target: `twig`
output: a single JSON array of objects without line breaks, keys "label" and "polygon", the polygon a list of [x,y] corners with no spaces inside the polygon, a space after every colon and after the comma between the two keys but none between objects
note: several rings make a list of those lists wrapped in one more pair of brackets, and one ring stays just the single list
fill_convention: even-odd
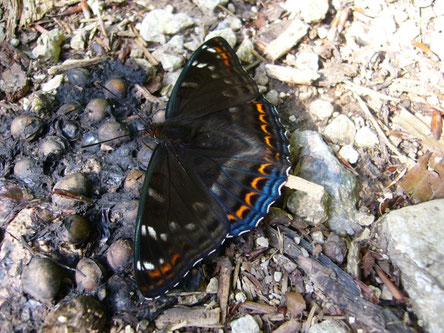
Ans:
[{"label": "twig", "polygon": [[[359,89],[355,89],[355,85],[348,82],[345,83],[353,93],[358,102],[359,105],[367,118],[372,124],[376,131],[379,137],[386,145],[399,159],[401,163],[406,164],[408,168],[412,167],[415,163],[415,161],[404,155],[395,147],[387,137],[379,125],[377,121],[362,98],[360,96],[358,92]],[[373,91],[374,95],[372,96],[382,98],[383,95],[385,99],[394,101],[398,99],[393,99],[392,97],[382,94]],[[358,87],[364,91],[368,88]],[[372,91],[371,89],[368,90]]]},{"label": "twig", "polygon": [[85,67],[86,67],[100,63],[106,60],[108,56],[101,56],[103,57],[98,57],[90,59],[72,60],[68,60],[64,62],[64,63],[60,65],[52,66],[48,71],[49,74],[52,75],[58,74],[74,68]]}]

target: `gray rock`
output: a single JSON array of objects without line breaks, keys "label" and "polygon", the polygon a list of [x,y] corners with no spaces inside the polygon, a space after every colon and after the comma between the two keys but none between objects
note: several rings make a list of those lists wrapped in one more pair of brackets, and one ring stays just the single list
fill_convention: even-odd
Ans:
[{"label": "gray rock", "polygon": [[193,4],[194,2],[201,10],[204,14],[209,15],[213,15],[214,13],[215,8],[219,5],[224,6],[228,3],[228,0],[193,0]]},{"label": "gray rock", "polygon": [[356,131],[354,123],[346,116],[342,114],[332,120],[325,128],[323,133],[329,140],[340,145],[345,145],[354,143]]},{"label": "gray rock", "polygon": [[249,63],[253,62],[255,58],[253,54],[254,47],[253,43],[249,38],[245,38],[240,45],[237,51],[236,50],[236,54],[241,61],[245,63]]},{"label": "gray rock", "polygon": [[259,333],[260,329],[258,324],[252,316],[247,314],[237,319],[232,321],[230,324],[232,331],[232,333]]},{"label": "gray rock", "polygon": [[308,112],[312,115],[316,117],[318,119],[322,121],[328,119],[332,114],[334,110],[334,108],[333,104],[327,101],[319,99],[317,99],[310,103],[310,104],[308,108]]},{"label": "gray rock", "polygon": [[80,29],[82,30],[75,31],[71,39],[70,43],[70,47],[75,50],[85,50],[85,46],[87,37],[87,33],[85,29]]},{"label": "gray rock", "polygon": [[173,35],[176,34],[183,29],[188,27],[194,24],[194,20],[190,17],[183,13],[173,14],[171,6],[167,6],[166,9],[155,9],[148,13],[146,15],[141,24],[138,24],[136,27],[140,32],[143,39],[147,41],[158,42],[162,44],[166,42],[165,34]]},{"label": "gray rock", "polygon": [[270,90],[265,96],[265,97],[269,102],[275,106],[279,105],[279,93],[275,90]]},{"label": "gray rock", "polygon": [[393,264],[400,269],[403,285],[408,293],[413,308],[427,330],[431,332],[443,332],[444,322],[444,274],[444,229],[442,225],[444,214],[444,198],[427,202],[393,211],[384,216],[379,222],[379,241],[381,246],[388,254]]},{"label": "gray rock", "polygon": [[266,47],[265,52],[272,60],[276,60],[287,53],[294,46],[306,35],[308,28],[306,24],[299,20],[291,20],[286,29],[275,39],[269,43]]},{"label": "gray rock", "polygon": [[178,56],[166,53],[160,49],[155,51],[152,54],[161,64],[164,70],[168,72],[173,72],[181,67],[184,62],[183,58],[182,58]]},{"label": "gray rock", "polygon": [[288,209],[294,214],[304,219],[308,223],[314,225],[320,224],[326,221],[328,218],[327,212],[328,208],[328,196],[325,192],[313,193],[306,193],[302,191],[294,191],[290,196],[288,200],[287,205]]},{"label": "gray rock", "polygon": [[322,21],[325,17],[329,8],[328,0],[312,0],[308,1],[292,0],[287,0],[285,3],[285,7],[291,14],[291,16],[299,15],[305,22],[310,23],[316,23]]},{"label": "gray rock", "polygon": [[36,57],[41,57],[57,62],[61,51],[61,46],[64,40],[64,34],[60,31],[55,29],[41,35],[37,41],[37,46],[32,50],[32,54]]},{"label": "gray rock", "polygon": [[318,71],[319,67],[319,57],[316,53],[310,52],[302,52],[297,55],[297,56],[295,60],[295,64],[297,68],[301,70],[305,70],[309,69],[314,71]]},{"label": "gray rock", "polygon": [[329,319],[313,325],[310,328],[308,332],[311,333],[348,333],[349,331],[343,322],[341,322],[331,319]]},{"label": "gray rock", "polygon": [[358,198],[358,183],[356,177],[347,170],[337,159],[330,149],[325,143],[319,133],[312,131],[305,131],[303,132],[295,131],[290,140],[292,146],[302,149],[299,156],[300,166],[300,171],[298,176],[323,186],[329,195],[328,204],[328,208],[329,216],[327,221],[331,229],[337,233],[343,235],[347,233],[352,235],[357,232],[363,229],[357,222],[357,217],[359,213],[356,209],[356,205]]},{"label": "gray rock", "polygon": [[355,142],[356,146],[363,148],[373,148],[379,145],[379,140],[377,135],[373,130],[368,127],[364,126],[357,131],[355,137]]},{"label": "gray rock", "polygon": [[215,30],[210,32],[205,38],[205,40],[208,40],[214,37],[219,36],[223,37],[233,49],[237,42],[237,38],[234,32],[231,28],[223,28],[225,29]]}]

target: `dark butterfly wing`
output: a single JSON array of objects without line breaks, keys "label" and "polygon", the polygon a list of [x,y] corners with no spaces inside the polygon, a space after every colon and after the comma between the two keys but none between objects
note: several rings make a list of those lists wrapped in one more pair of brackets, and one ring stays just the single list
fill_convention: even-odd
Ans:
[{"label": "dark butterfly wing", "polygon": [[166,113],[166,118],[179,117],[183,115],[188,119],[199,116],[208,112],[212,112],[250,101],[258,96],[258,89],[256,84],[244,70],[241,65],[234,51],[224,39],[219,37],[215,37],[207,41],[202,45],[195,52],[187,63],[177,81],[171,94]]},{"label": "dark butterfly wing", "polygon": [[254,101],[219,111],[202,118],[196,126],[196,132],[191,141],[182,152],[177,153],[180,159],[190,160],[189,164],[194,166],[194,171],[202,180],[209,192],[221,207],[230,223],[230,229],[229,236],[235,236],[254,228],[268,211],[269,207],[280,195],[280,190],[287,178],[290,166],[288,144],[284,129],[280,123],[274,106],[260,96]]},{"label": "dark butterfly wing", "polygon": [[200,178],[192,172],[193,168],[184,161],[179,161],[164,143],[160,143],[153,153],[147,171],[142,194],[140,199],[135,236],[135,276],[143,294],[149,298],[153,298],[165,292],[176,285],[185,274],[199,261],[220,246],[229,231],[229,226],[225,215],[221,208],[205,187]]}]

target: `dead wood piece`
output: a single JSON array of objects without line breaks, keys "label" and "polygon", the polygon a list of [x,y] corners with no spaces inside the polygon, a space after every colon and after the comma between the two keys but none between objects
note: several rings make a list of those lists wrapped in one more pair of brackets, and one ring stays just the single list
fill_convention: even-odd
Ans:
[{"label": "dead wood piece", "polygon": [[48,71],[49,74],[52,75],[58,74],[74,68],[85,67],[97,64],[107,60],[107,56],[101,56],[103,57],[98,57],[90,59],[72,60],[68,60],[64,62],[64,63],[60,65],[52,66]]},{"label": "dead wood piece", "polygon": [[240,307],[240,308],[251,311],[251,312],[256,313],[264,314],[267,313],[274,313],[278,310],[273,306],[261,303],[250,301],[245,301]]},{"label": "dead wood piece", "polygon": [[192,308],[186,307],[174,307],[164,311],[155,321],[157,329],[174,330],[184,327],[203,327],[210,328],[219,327],[221,308],[209,309],[205,307]]},{"label": "dead wood piece", "polygon": [[226,256],[218,260],[219,272],[219,286],[217,294],[221,311],[221,323],[224,324],[227,316],[228,306],[228,300],[230,288],[230,282],[232,269],[232,265],[230,261]]},{"label": "dead wood piece", "polygon": [[401,107],[401,111],[397,113],[393,118],[393,123],[397,124],[401,127],[408,133],[418,139],[431,150],[435,152],[440,152],[444,151],[444,139],[442,135],[438,141],[434,138],[430,131],[430,127],[420,119],[405,109]]},{"label": "dead wood piece", "polygon": [[283,324],[273,331],[273,333],[293,333],[300,332],[302,326],[300,322],[295,319],[291,319]]},{"label": "dead wood piece", "polygon": [[[410,330],[404,327],[401,322],[389,309],[385,309],[368,301],[362,297],[353,279],[350,275],[343,271],[326,256],[321,254],[317,257],[312,256],[312,248],[310,244],[302,239],[298,246],[293,240],[299,234],[286,227],[279,227],[284,244],[283,248],[284,254],[292,258],[299,267],[305,272],[306,276],[314,286],[316,293],[330,302],[339,306],[344,313],[350,316],[354,316],[356,320],[369,327],[379,332],[410,332]],[[271,246],[278,247],[279,240],[278,231],[270,227],[267,230]],[[310,254],[307,258],[301,250],[301,246],[305,248]]]}]

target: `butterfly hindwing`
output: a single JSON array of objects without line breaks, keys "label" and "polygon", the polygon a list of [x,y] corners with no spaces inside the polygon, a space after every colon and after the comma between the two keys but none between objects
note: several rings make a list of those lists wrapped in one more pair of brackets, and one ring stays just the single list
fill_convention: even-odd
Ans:
[{"label": "butterfly hindwing", "polygon": [[135,239],[135,277],[145,297],[154,297],[165,292],[175,286],[194,264],[220,246],[227,234],[229,229],[228,223],[219,205],[209,194],[204,185],[196,175],[190,174],[192,167],[180,161],[161,143],[156,148],[151,158],[147,172],[143,190],[140,200]]}]

